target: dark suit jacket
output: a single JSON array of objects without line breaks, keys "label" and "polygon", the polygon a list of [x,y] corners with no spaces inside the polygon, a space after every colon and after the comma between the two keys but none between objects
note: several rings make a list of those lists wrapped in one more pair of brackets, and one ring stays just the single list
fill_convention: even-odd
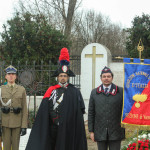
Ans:
[{"label": "dark suit jacket", "polygon": [[88,122],[89,132],[94,132],[95,138],[96,141],[111,140],[120,140],[124,138],[125,136],[124,131],[126,131],[122,128],[121,127],[121,116],[122,112],[123,96],[123,89],[113,84],[112,85],[112,86],[109,93],[107,94],[104,93],[103,87],[102,85],[97,88],[92,90],[89,103],[88,114]]}]

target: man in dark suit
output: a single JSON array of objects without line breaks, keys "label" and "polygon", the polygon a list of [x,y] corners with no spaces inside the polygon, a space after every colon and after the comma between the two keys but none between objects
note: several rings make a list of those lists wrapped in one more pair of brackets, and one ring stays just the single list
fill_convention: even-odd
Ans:
[{"label": "man in dark suit", "polygon": [[113,74],[111,70],[107,67],[105,67],[102,71],[100,76],[102,83],[100,86],[95,89],[92,90],[89,103],[88,114],[88,124],[90,135],[92,141],[96,141],[98,146],[98,150],[107,150],[109,146],[109,150],[120,150],[121,140],[125,138],[125,131],[121,126],[121,116],[122,112],[123,96],[123,88],[119,87],[112,83],[113,79]]}]

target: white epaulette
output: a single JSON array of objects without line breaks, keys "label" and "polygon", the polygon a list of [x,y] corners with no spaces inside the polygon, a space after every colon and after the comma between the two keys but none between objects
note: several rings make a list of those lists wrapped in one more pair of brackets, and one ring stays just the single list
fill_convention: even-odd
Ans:
[{"label": "white epaulette", "polygon": [[63,99],[64,93],[62,93],[61,98],[60,96],[59,101],[58,99],[54,106],[53,110],[55,110],[59,105],[62,101]]},{"label": "white epaulette", "polygon": [[0,100],[2,104],[2,106],[7,106],[11,105],[11,99],[9,99],[7,103],[4,103],[1,96],[1,86],[0,88]]}]

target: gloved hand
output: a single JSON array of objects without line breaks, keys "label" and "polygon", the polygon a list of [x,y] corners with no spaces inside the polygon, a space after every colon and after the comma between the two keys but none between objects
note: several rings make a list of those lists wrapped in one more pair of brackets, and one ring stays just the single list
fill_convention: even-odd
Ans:
[{"label": "gloved hand", "polygon": [[21,132],[20,135],[22,136],[26,135],[26,128],[21,128]]}]

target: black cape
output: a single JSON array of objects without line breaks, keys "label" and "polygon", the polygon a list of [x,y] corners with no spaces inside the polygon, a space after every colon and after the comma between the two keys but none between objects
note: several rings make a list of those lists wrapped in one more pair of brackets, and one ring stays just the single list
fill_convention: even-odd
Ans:
[{"label": "black cape", "polygon": [[[65,91],[64,96],[62,103],[62,110],[63,110],[60,115],[61,117],[59,124],[57,137],[56,150],[87,150],[87,143],[84,124],[83,116],[83,112],[85,108],[83,100],[80,91],[72,85],[70,83]],[[51,123],[49,113],[49,102],[48,98],[44,98],[42,101],[37,114],[35,122],[31,131],[31,132],[26,148],[26,150],[52,150],[51,145],[51,133],[50,128],[52,124]]]}]

